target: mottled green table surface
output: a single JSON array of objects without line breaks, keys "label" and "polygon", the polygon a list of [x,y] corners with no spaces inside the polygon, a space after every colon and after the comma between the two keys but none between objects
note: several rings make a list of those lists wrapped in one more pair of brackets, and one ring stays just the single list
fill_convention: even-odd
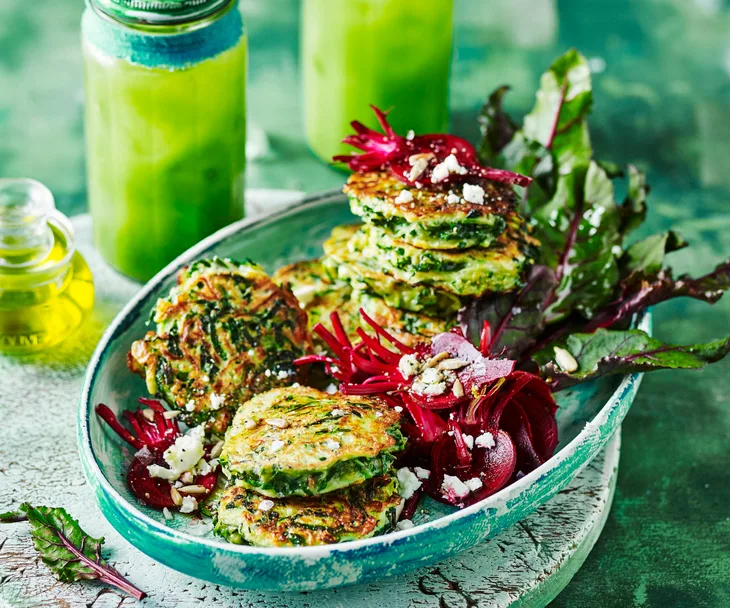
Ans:
[{"label": "mottled green table surface", "polygon": [[[453,131],[473,139],[476,133],[474,117],[483,95],[505,81],[515,87],[509,104],[517,113],[529,108],[540,72],[567,46],[576,46],[591,59],[596,99],[592,132],[598,156],[647,167],[654,189],[647,230],[680,229],[693,247],[676,255],[676,270],[702,272],[730,253],[730,4],[725,0],[457,0],[457,47],[452,83]],[[647,378],[623,429],[622,459],[614,506],[603,534],[586,564],[553,605],[574,608],[593,606],[730,606],[730,362],[693,374],[658,373]],[[81,68],[77,37],[82,0],[1,0],[0,5],[0,176],[29,176],[43,181],[56,193],[61,210],[73,215],[85,209]],[[298,6],[295,0],[244,0],[243,7],[250,33],[250,120],[257,128],[259,158],[249,166],[248,185],[313,191],[342,184],[343,176],[314,160],[303,141],[297,57]],[[657,337],[678,342],[705,340],[730,332],[730,299],[711,308],[683,300],[659,308],[654,315]]]}]

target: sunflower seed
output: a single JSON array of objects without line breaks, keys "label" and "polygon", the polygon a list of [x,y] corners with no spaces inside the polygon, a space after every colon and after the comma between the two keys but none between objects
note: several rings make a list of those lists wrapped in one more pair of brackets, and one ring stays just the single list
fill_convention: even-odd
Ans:
[{"label": "sunflower seed", "polygon": [[467,366],[470,362],[454,358],[451,358],[440,361],[438,364],[438,369],[443,370],[457,370]]},{"label": "sunflower seed", "polygon": [[578,370],[579,366],[577,361],[570,352],[563,348],[555,346],[554,349],[556,361],[562,370],[568,373],[572,373]]},{"label": "sunflower seed", "polygon": [[456,378],[453,384],[452,391],[455,397],[463,397],[464,395],[464,389],[462,384],[458,378]]},{"label": "sunflower seed", "polygon": [[287,420],[280,418],[271,418],[265,420],[266,424],[281,429],[288,428],[289,424]]},{"label": "sunflower seed", "polygon": [[151,422],[154,422],[155,418],[155,413],[153,409],[149,408],[145,408],[141,412],[145,419],[146,419]]},{"label": "sunflower seed", "polygon": [[172,487],[170,491],[170,495],[174,505],[177,506],[181,506],[182,504],[182,497],[180,493],[176,488]]},{"label": "sunflower seed", "polygon": [[186,485],[179,488],[179,493],[194,494],[203,494],[207,492],[206,486],[198,485]]},{"label": "sunflower seed", "polygon": [[449,358],[449,353],[445,352],[442,352],[437,354],[432,357],[425,363],[424,367],[427,369],[435,366],[442,361]]},{"label": "sunflower seed", "polygon": [[213,459],[217,458],[221,453],[224,445],[224,441],[218,441],[213,447],[211,450],[210,454],[210,458]]},{"label": "sunflower seed", "polygon": [[163,413],[163,417],[168,420],[177,417],[181,412],[178,410],[168,410]]}]

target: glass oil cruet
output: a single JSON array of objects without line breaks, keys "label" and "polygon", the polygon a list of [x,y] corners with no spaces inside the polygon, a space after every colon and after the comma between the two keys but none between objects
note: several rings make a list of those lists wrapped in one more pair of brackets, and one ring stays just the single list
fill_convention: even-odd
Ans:
[{"label": "glass oil cruet", "polygon": [[93,307],[94,291],[92,275],[84,259],[76,250],[73,228],[68,218],[56,210],[52,193],[41,183],[28,179],[0,179],[0,353],[26,353],[44,349],[60,342],[72,334],[81,324]]}]

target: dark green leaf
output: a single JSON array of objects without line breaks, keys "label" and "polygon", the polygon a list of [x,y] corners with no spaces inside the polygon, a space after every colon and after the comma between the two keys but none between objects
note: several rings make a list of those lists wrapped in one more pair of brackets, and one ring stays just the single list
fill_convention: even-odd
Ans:
[{"label": "dark green leaf", "polygon": [[667,254],[681,249],[687,246],[687,242],[679,235],[672,231],[651,236],[630,246],[624,253],[621,262],[622,276],[626,277],[639,274],[643,277],[656,276],[662,269]]},{"label": "dark green leaf", "polygon": [[571,49],[556,60],[542,76],[535,107],[524,119],[523,133],[526,138],[538,142],[553,152],[560,175],[568,174],[578,167],[586,167],[591,160],[592,152],[586,119],[591,110],[593,100],[592,96],[590,70],[586,59],[576,49]]},{"label": "dark green leaf", "polygon": [[61,581],[66,582],[97,579],[122,590],[140,600],[146,595],[127,581],[101,557],[101,548],[104,538],[95,539],[84,532],[76,520],[71,517],[65,509],[41,506],[37,507],[24,503],[21,507],[31,524],[31,534],[34,546],[40,555],[42,560]]},{"label": "dark green leaf", "polygon": [[596,311],[610,301],[619,278],[617,256],[621,251],[617,246],[621,241],[618,229],[620,219],[614,196],[613,184],[606,174],[595,162],[591,162],[587,171],[579,169],[560,177],[556,193],[551,201],[536,212],[533,218],[536,224],[536,236],[542,242],[541,262],[556,271],[557,286],[544,303],[546,325],[562,320],[574,311],[578,311],[586,318],[591,318]]},{"label": "dark green leaf", "polygon": [[635,273],[622,283],[622,292],[611,304],[603,308],[585,327],[586,332],[601,327],[608,327],[629,319],[635,314],[659,303],[679,297],[688,297],[712,304],[718,301],[730,287],[730,260],[717,266],[712,272],[697,278],[685,274],[674,280],[670,269],[663,270],[654,277],[646,277],[639,273]]},{"label": "dark green leaf", "polygon": [[[730,338],[703,344],[680,346],[666,344],[649,336],[641,330],[620,331],[600,329],[592,334],[572,334],[534,354],[533,359],[539,366],[543,376],[556,391],[584,381],[611,374],[623,374],[668,369],[696,370],[725,357],[730,350]],[[577,365],[576,371],[566,371],[565,366],[570,370],[571,357]],[[556,352],[555,347],[566,350],[568,354]]]},{"label": "dark green leaf", "polygon": [[482,136],[481,142],[478,149],[478,154],[480,162],[485,165],[491,165],[496,157],[513,137],[517,129],[517,125],[503,109],[503,97],[510,88],[507,86],[501,86],[493,92],[483,106],[477,118]]}]

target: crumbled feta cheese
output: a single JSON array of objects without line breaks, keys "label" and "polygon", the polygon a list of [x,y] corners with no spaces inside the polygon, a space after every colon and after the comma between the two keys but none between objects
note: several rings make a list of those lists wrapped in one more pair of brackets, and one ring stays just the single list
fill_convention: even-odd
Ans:
[{"label": "crumbled feta cheese", "polygon": [[217,410],[221,408],[225,401],[226,397],[225,395],[219,395],[215,393],[211,393],[210,398],[210,406],[212,410]]},{"label": "crumbled feta cheese", "polygon": [[193,472],[189,471],[185,471],[180,477],[180,481],[184,484],[192,484],[194,480]]},{"label": "crumbled feta cheese", "polygon": [[399,406],[395,406],[394,409],[397,413],[402,413],[403,411],[403,407]]},{"label": "crumbled feta cheese", "polygon": [[483,205],[484,201],[485,191],[481,186],[477,185],[468,184],[464,184],[463,189],[463,199],[470,203]]},{"label": "crumbled feta cheese", "polygon": [[407,500],[411,498],[416,491],[421,487],[422,482],[409,468],[404,467],[397,470],[397,477],[399,484],[399,493],[403,499]]},{"label": "crumbled feta cheese", "polygon": [[289,377],[289,372],[288,372],[285,370],[280,370],[277,374],[277,378],[282,380],[285,379]]},{"label": "crumbled feta cheese", "polygon": [[260,511],[267,511],[271,510],[274,506],[275,505],[274,501],[267,499],[265,499],[259,502],[258,509]]},{"label": "crumbled feta cheese", "polygon": [[204,383],[209,383],[210,381],[210,379],[208,375],[205,375],[201,378]]},{"label": "crumbled feta cheese", "polygon": [[331,395],[335,394],[338,392],[338,388],[335,384],[331,383],[326,387],[325,392],[326,392]]},{"label": "crumbled feta cheese", "polygon": [[417,374],[420,369],[420,364],[415,354],[408,354],[401,357],[398,366],[399,371],[404,378],[407,379]]},{"label": "crumbled feta cheese", "polygon": [[447,198],[447,202],[451,204],[456,204],[461,202],[461,197],[460,197],[452,191],[449,191]]},{"label": "crumbled feta cheese", "polygon": [[476,438],[475,443],[476,446],[481,448],[490,449],[496,446],[496,442],[492,433],[487,431]]},{"label": "crumbled feta cheese", "polygon": [[267,369],[266,369],[264,373],[265,377],[270,377],[271,375],[271,370]]},{"label": "crumbled feta cheese", "polygon": [[375,413],[375,417],[378,418],[382,417],[383,415],[384,414],[380,411],[376,411]]},{"label": "crumbled feta cheese", "polygon": [[413,140],[415,136],[415,133],[413,129],[412,129],[407,132],[406,140]]},{"label": "crumbled feta cheese", "polygon": [[482,487],[483,483],[477,476],[468,480],[463,484],[468,488],[470,492],[474,492]]},{"label": "crumbled feta cheese", "polygon": [[413,197],[412,193],[408,190],[404,188],[398,195],[395,199],[395,203],[409,203],[413,201]]},{"label": "crumbled feta cheese", "polygon": [[414,524],[411,520],[405,519],[398,522],[397,522],[396,526],[396,530],[400,531],[410,529],[414,527]]},{"label": "crumbled feta cheese", "polygon": [[468,486],[466,485],[457,477],[449,475],[444,475],[444,479],[442,484],[441,489],[445,496],[453,500],[464,498],[466,496],[470,493]]},{"label": "crumbled feta cheese", "polygon": [[334,451],[338,450],[341,446],[342,445],[338,442],[332,439],[327,439],[324,443],[325,447],[329,449],[330,450]]},{"label": "crumbled feta cheese", "polygon": [[428,470],[417,466],[413,468],[416,475],[419,479],[425,480],[430,478],[431,473],[432,472]]},{"label": "crumbled feta cheese", "polygon": [[164,507],[162,512],[163,512],[164,519],[168,521],[173,519],[173,516],[169,509],[166,507]]},{"label": "crumbled feta cheese", "polygon": [[432,183],[437,183],[444,180],[451,174],[456,174],[463,175],[467,173],[467,169],[460,165],[454,154],[450,154],[445,160],[434,167],[431,179]]},{"label": "crumbled feta cheese", "polygon": [[349,413],[345,410],[339,409],[335,409],[331,411],[330,415],[333,417],[341,417],[346,415]]},{"label": "crumbled feta cheese", "polygon": [[191,513],[196,510],[197,510],[198,506],[197,500],[191,496],[184,496],[182,499],[182,504],[180,508],[180,513]]},{"label": "crumbled feta cheese", "polygon": [[169,468],[164,467],[154,464],[148,466],[148,471],[151,477],[156,477],[175,482],[183,474],[194,468],[204,455],[204,447],[202,441],[204,430],[202,426],[190,430],[187,434],[177,438],[174,444],[164,452],[163,457]]},{"label": "crumbled feta cheese", "polygon": [[212,472],[212,468],[209,462],[204,459],[201,459],[196,466],[194,470],[194,475],[207,475]]},{"label": "crumbled feta cheese", "polygon": [[431,367],[424,370],[414,381],[412,387],[414,391],[419,394],[434,396],[443,394],[446,390],[446,379],[443,373],[435,367]]},{"label": "crumbled feta cheese", "polygon": [[474,437],[470,435],[466,434],[462,434],[462,437],[469,450],[473,449],[474,445]]},{"label": "crumbled feta cheese", "polygon": [[250,357],[253,357],[255,353],[254,349],[250,349],[247,351],[247,355]]},{"label": "crumbled feta cheese", "polygon": [[195,404],[194,400],[191,399],[186,403],[185,408],[188,412],[193,412],[195,409]]},{"label": "crumbled feta cheese", "polygon": [[290,386],[293,388],[299,388],[301,386],[300,383],[296,382],[295,382]]},{"label": "crumbled feta cheese", "polygon": [[277,439],[272,441],[269,447],[269,452],[272,453],[276,452],[280,450],[285,446],[285,442]]}]

